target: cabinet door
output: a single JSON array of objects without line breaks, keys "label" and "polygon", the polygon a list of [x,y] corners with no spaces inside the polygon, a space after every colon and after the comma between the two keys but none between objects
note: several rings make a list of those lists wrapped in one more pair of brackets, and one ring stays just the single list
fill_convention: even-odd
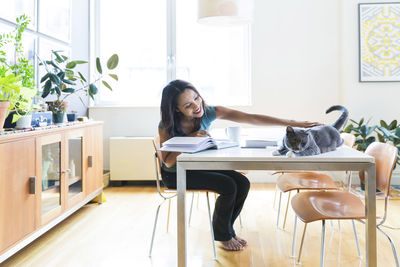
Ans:
[{"label": "cabinet door", "polygon": [[38,196],[37,203],[37,212],[38,224],[45,224],[59,215],[60,215],[65,206],[65,202],[63,199],[65,188],[65,177],[66,171],[63,152],[65,149],[65,145],[62,139],[62,135],[60,134],[45,136],[37,138],[37,147],[36,151],[37,157],[37,175],[40,179],[37,179]]},{"label": "cabinet door", "polygon": [[67,159],[66,166],[67,164],[66,173],[66,181],[67,181],[65,190],[67,193],[66,197],[66,201],[68,204],[68,208],[73,207],[77,203],[84,199],[84,194],[84,178],[85,180],[83,159],[84,155],[84,130],[76,130],[66,133],[66,153],[65,158]]},{"label": "cabinet door", "polygon": [[0,252],[25,236],[36,229],[35,223],[36,203],[35,194],[30,194],[30,177],[35,177],[35,138],[26,140],[0,144]]},{"label": "cabinet door", "polygon": [[103,125],[88,127],[86,130],[86,144],[85,157],[86,169],[85,194],[86,196],[92,193],[97,189],[102,188],[103,176]]}]

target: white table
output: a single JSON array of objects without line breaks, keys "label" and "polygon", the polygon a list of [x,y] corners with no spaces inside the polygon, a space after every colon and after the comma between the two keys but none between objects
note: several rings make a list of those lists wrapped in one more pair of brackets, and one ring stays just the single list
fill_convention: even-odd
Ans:
[{"label": "white table", "polygon": [[374,158],[356,150],[346,147],[341,147],[334,151],[315,156],[289,158],[272,156],[272,149],[243,149],[237,147],[219,150],[209,150],[193,154],[182,154],[177,157],[177,189],[178,193],[177,200],[177,216],[178,222],[177,226],[178,238],[178,267],[187,266],[187,227],[185,201],[186,185],[186,170],[235,170],[239,169],[246,170],[304,170],[327,171],[343,171],[348,170],[352,171],[365,170],[367,174],[365,196],[366,218],[366,265],[372,267],[377,267],[376,232],[376,175]]}]

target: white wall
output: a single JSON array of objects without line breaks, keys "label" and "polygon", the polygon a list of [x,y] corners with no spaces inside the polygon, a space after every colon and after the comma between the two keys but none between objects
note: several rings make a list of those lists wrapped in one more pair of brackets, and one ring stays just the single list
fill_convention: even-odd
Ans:
[{"label": "white wall", "polygon": [[[252,31],[252,105],[248,107],[234,107],[241,110],[254,113],[261,113],[300,120],[317,120],[329,124],[337,118],[337,112],[327,115],[323,114],[329,106],[335,104],[343,104],[349,108],[351,118],[374,117],[374,122],[380,119],[391,120],[400,117],[400,108],[396,105],[400,98],[400,87],[398,83],[358,83],[358,17],[356,0],[303,0],[273,1],[255,0],[255,18]],[[108,136],[155,136],[159,119],[159,107],[145,108],[124,107],[112,108],[93,107],[88,110],[91,118],[105,121],[104,167],[108,169]],[[214,123],[214,127],[223,127],[231,123],[221,121]]]}]

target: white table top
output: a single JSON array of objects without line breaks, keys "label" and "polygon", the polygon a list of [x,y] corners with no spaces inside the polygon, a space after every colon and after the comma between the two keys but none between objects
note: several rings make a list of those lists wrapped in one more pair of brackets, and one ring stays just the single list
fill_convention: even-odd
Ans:
[{"label": "white table top", "polygon": [[343,146],[337,149],[337,150],[313,156],[295,157],[289,158],[285,156],[273,156],[272,151],[276,150],[276,147],[268,147],[265,149],[253,149],[236,147],[217,150],[215,149],[206,150],[201,152],[191,154],[183,153],[177,157],[177,162],[204,161],[222,161],[226,162],[241,161],[285,162],[299,162],[297,163],[306,162],[341,162],[364,163],[373,163],[374,159],[373,157],[351,148]]}]

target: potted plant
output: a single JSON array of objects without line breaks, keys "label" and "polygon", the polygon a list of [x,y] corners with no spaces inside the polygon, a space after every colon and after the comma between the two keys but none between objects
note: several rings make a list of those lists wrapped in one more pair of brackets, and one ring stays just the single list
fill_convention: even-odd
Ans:
[{"label": "potted plant", "polygon": [[[23,56],[22,35],[30,20],[26,15],[22,15],[16,19],[16,25],[14,30],[9,33],[4,33],[0,35],[0,116],[0,129],[3,127],[4,121],[10,112],[14,110],[12,121],[14,122],[31,111],[32,100],[37,92],[34,81],[34,69],[32,64]],[[4,48],[8,44],[12,44],[14,48],[14,52],[13,63],[9,63]]]},{"label": "potted plant", "polygon": [[[49,110],[53,112],[53,119],[55,123],[62,123],[63,121],[67,105],[66,99],[73,94],[77,94],[84,106],[85,104],[81,98],[80,93],[84,93],[94,99],[94,96],[98,93],[98,89],[95,84],[100,81],[110,90],[112,90],[112,88],[108,82],[103,79],[106,75],[117,81],[118,81],[118,75],[110,73],[103,73],[103,69],[99,58],[96,58],[97,77],[93,82],[89,82],[81,72],[73,70],[77,65],[89,63],[87,61],[79,60],[69,60],[67,56],[63,55],[60,51],[52,51],[52,59],[50,60],[42,61],[39,57],[40,65],[44,66],[46,73],[43,77],[41,77],[40,83],[44,83],[41,98],[45,98],[49,95],[56,95],[56,100],[51,102],[47,102],[49,106]],[[107,60],[107,69],[112,70],[117,67],[119,60],[118,55],[114,54]]]}]

